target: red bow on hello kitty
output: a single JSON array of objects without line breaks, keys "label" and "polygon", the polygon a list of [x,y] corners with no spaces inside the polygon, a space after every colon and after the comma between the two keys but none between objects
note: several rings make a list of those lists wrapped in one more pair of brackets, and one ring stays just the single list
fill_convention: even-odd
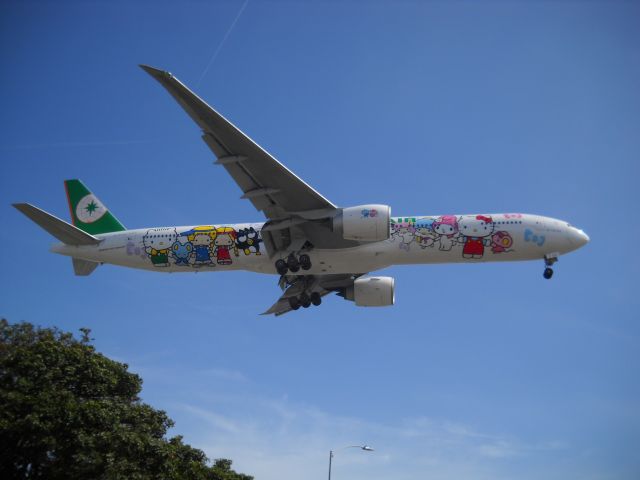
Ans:
[{"label": "red bow on hello kitty", "polygon": [[493,223],[493,221],[491,217],[489,217],[481,215],[477,215],[475,219],[480,220],[486,223]]}]

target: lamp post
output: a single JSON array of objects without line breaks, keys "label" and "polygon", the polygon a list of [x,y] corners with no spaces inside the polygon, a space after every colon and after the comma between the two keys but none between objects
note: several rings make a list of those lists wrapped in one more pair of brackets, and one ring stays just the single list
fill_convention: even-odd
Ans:
[{"label": "lamp post", "polygon": [[[374,451],[374,449],[367,445],[349,445],[351,446],[346,446],[341,448],[340,450],[350,448],[358,448],[364,451],[370,451],[368,452]],[[335,454],[333,450],[330,450],[329,455],[329,463],[328,480],[332,480],[331,479],[332,459],[334,455]]]}]

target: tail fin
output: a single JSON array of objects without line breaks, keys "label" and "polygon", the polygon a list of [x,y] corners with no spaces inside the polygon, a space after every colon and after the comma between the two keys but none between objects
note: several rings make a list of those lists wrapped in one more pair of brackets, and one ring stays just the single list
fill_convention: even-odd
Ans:
[{"label": "tail fin", "polygon": [[90,234],[99,234],[126,230],[126,228],[113,216],[102,202],[93,194],[88,189],[80,180],[73,179],[64,181],[68,200],[72,222],[74,226]]}]

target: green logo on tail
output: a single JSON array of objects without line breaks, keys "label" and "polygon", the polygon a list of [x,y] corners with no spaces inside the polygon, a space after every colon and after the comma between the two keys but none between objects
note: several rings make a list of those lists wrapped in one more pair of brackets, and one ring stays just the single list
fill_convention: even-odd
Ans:
[{"label": "green logo on tail", "polygon": [[65,186],[73,225],[86,232],[92,234],[99,234],[125,230],[125,227],[112,215],[104,204],[92,193],[87,188],[80,180],[75,179],[65,181]]}]

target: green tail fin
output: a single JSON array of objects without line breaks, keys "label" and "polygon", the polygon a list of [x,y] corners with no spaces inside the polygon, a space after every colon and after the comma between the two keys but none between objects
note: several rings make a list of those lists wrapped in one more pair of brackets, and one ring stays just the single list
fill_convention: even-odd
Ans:
[{"label": "green tail fin", "polygon": [[90,234],[99,234],[126,230],[126,228],[112,215],[104,204],[93,194],[88,189],[80,180],[74,179],[64,181],[68,200],[72,222],[74,226]]}]

